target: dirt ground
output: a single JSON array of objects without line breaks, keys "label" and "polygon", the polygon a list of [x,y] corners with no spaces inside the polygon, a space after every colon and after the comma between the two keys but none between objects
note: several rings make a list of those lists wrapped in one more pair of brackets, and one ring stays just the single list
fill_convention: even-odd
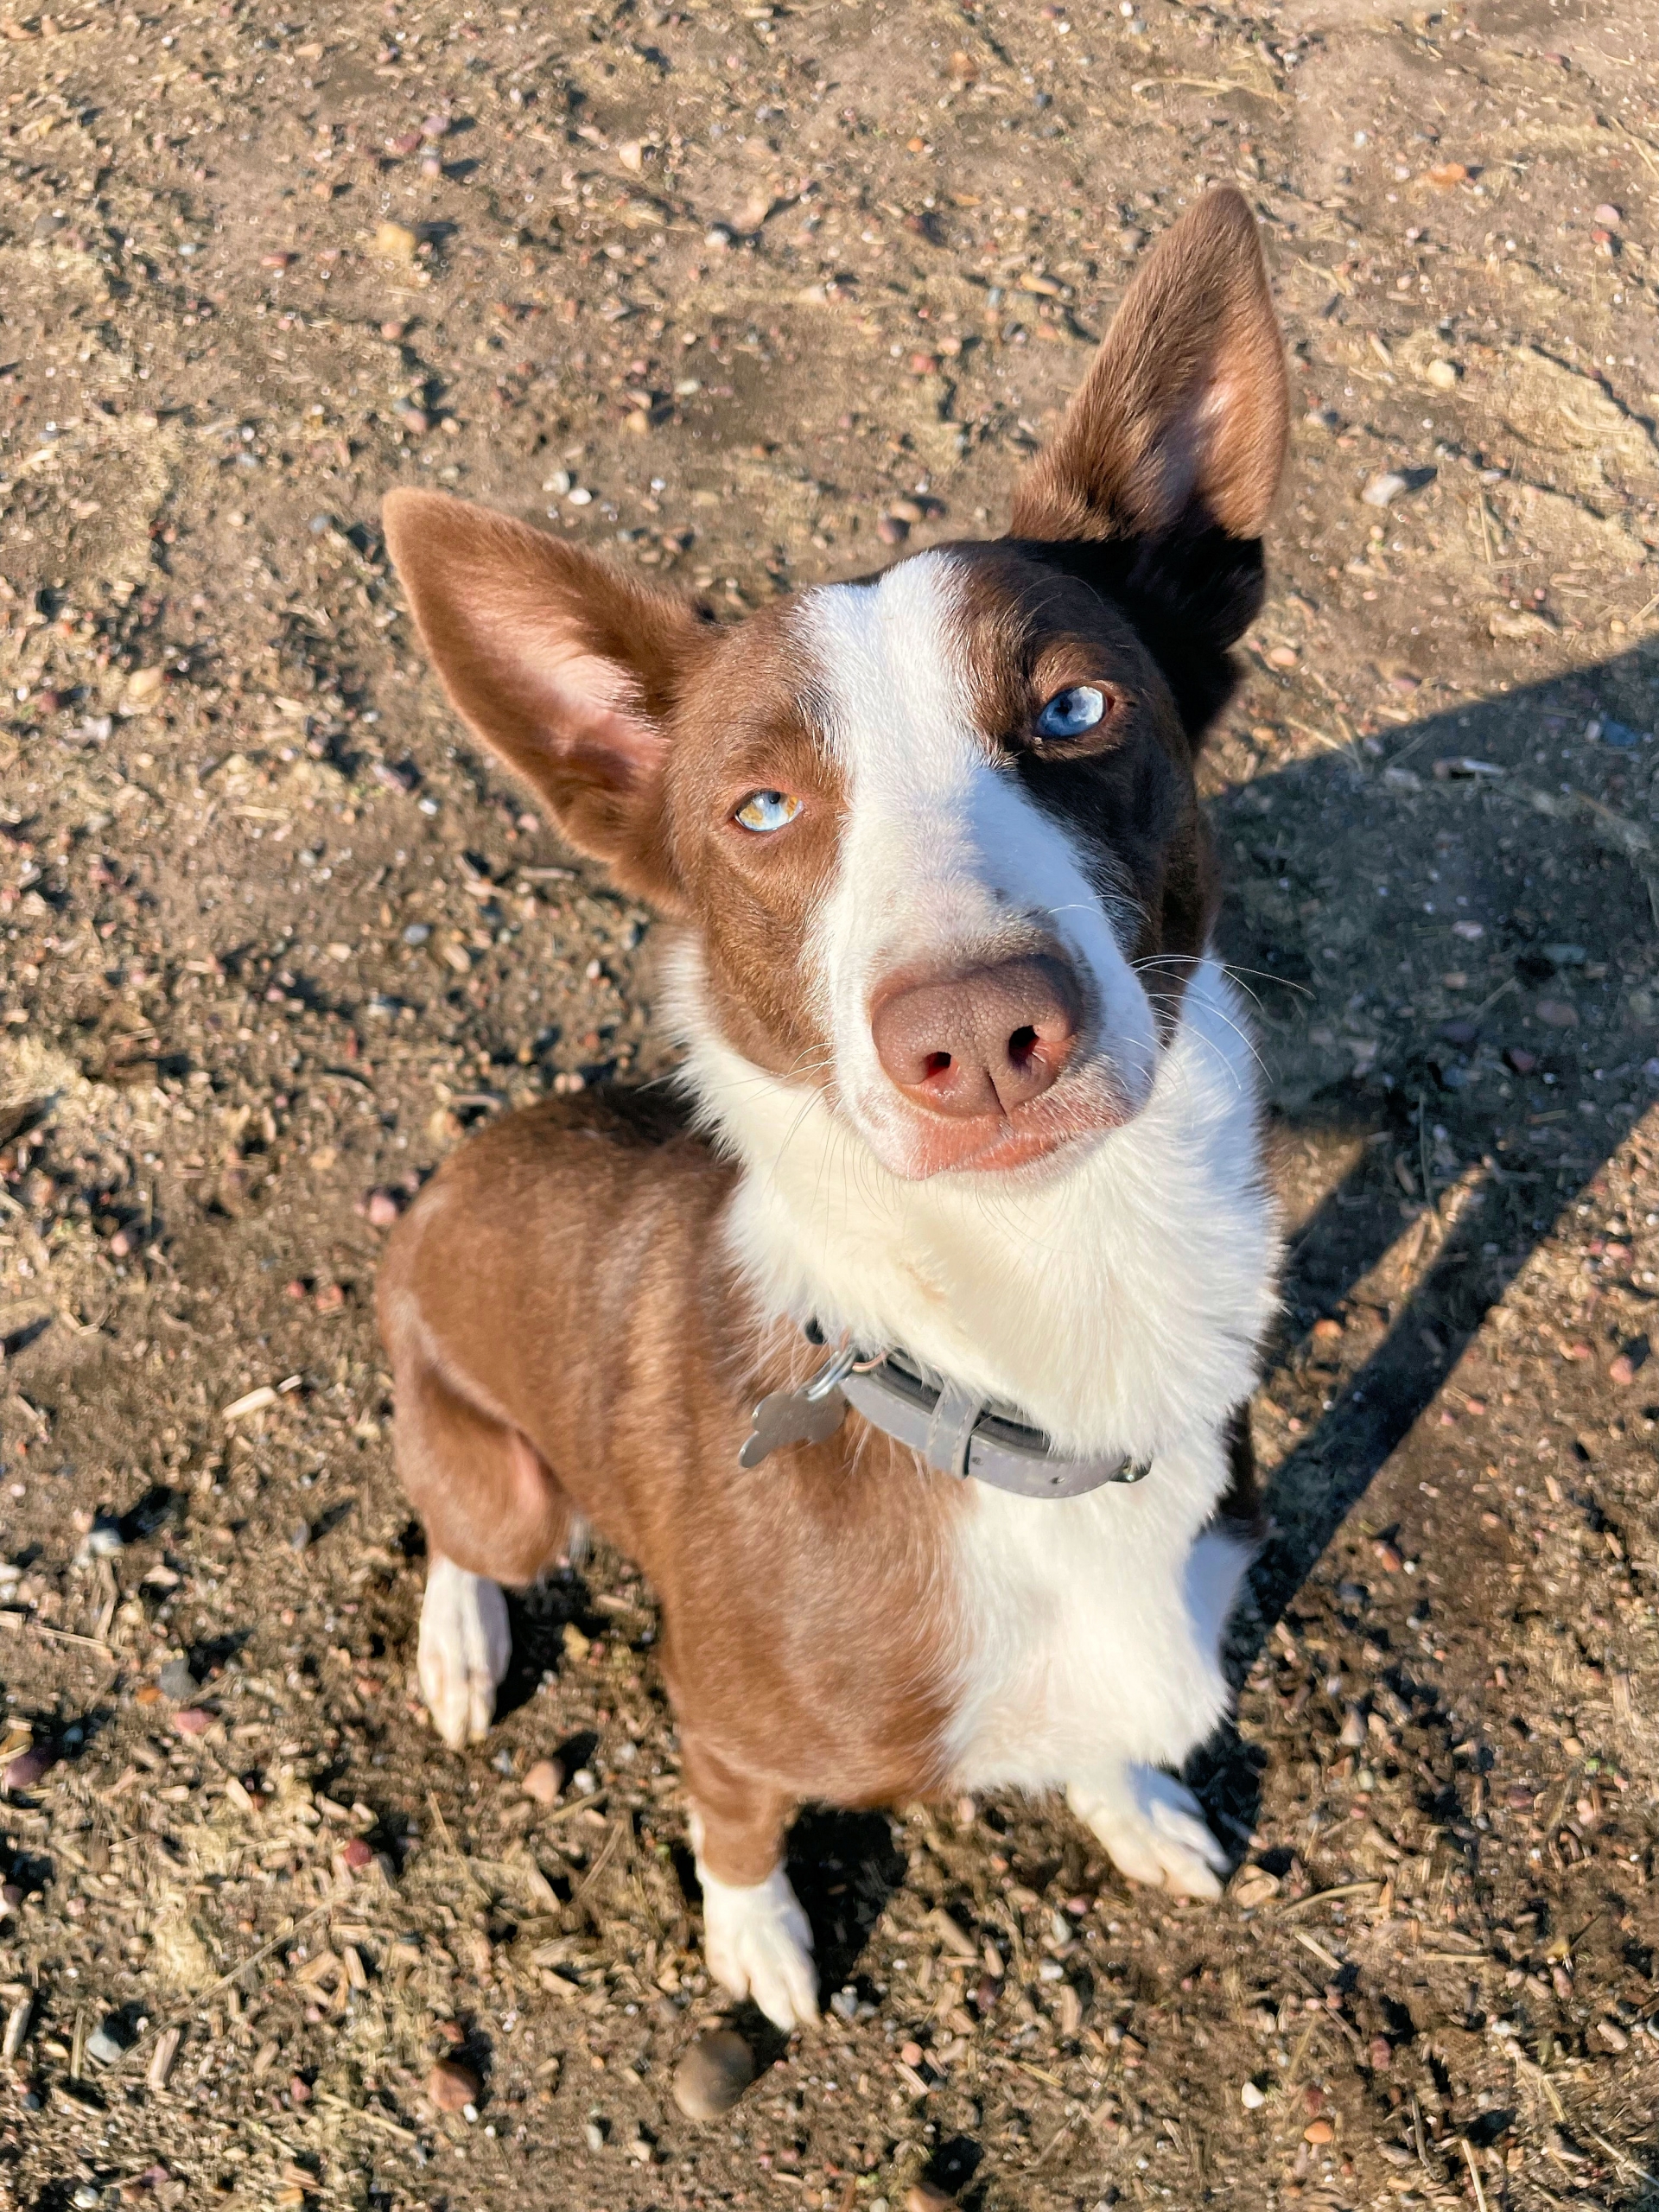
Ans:
[{"label": "dirt ground", "polygon": [[[73,0],[0,26],[0,1268],[1,2205],[892,2209],[925,2176],[983,2212],[1109,2205],[1598,2207],[1659,2204],[1659,16],[1642,0],[1389,8],[1316,1],[493,7]],[[764,2073],[726,2120],[695,2126],[667,2091],[679,2054],[725,2011],[704,1976],[649,1592],[612,1556],[525,1601],[506,1718],[466,1758],[438,1749],[412,1692],[421,1547],[393,1482],[370,1293],[382,1227],[466,1127],[544,1090],[658,1075],[648,915],[572,857],[458,730],[419,663],[376,523],[392,484],[453,485],[705,595],[723,613],[998,519],[1144,246],[1208,178],[1239,180],[1259,210],[1294,361],[1294,454],[1245,685],[1206,760],[1230,882],[1225,947],[1254,994],[1294,1248],[1255,1417],[1278,1526],[1236,1629],[1239,1720],[1201,1784],[1241,1866],[1218,1908],[1133,1891],[1056,1806],[998,1801],[803,1820],[794,1849],[833,2003],[822,2031],[785,2047],[746,2018]],[[424,2086],[446,2053],[480,2084],[468,2112],[439,2113]],[[556,1751],[569,1780],[548,1805],[521,1778]]]}]

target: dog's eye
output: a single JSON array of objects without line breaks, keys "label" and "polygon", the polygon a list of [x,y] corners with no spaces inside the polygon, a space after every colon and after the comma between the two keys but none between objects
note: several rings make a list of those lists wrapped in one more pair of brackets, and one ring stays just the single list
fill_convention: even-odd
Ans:
[{"label": "dog's eye", "polygon": [[802,812],[803,802],[794,795],[773,790],[753,792],[735,811],[734,819],[740,825],[754,833],[766,834],[778,830],[794,820]]},{"label": "dog's eye", "polygon": [[1098,725],[1106,711],[1106,698],[1101,690],[1090,685],[1078,685],[1064,690],[1049,701],[1037,717],[1035,727],[1039,736],[1062,741],[1081,735]]}]

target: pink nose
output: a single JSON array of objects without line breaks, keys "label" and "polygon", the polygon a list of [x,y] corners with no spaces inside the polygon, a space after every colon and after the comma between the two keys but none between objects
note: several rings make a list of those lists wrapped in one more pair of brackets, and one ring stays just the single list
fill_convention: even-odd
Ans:
[{"label": "pink nose", "polygon": [[874,1041],[884,1071],[908,1098],[934,1112],[957,1120],[1010,1112],[1052,1087],[1076,1045],[1081,1015],[1080,995],[1071,969],[1056,957],[1032,956],[982,968],[948,980],[918,983],[896,991],[878,1003],[872,1022]]}]

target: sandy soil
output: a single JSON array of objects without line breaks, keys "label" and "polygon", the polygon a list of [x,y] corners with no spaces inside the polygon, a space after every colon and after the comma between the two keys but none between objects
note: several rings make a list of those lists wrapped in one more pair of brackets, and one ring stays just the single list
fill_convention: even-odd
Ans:
[{"label": "sandy soil", "polygon": [[[925,2174],[976,2208],[1639,2205],[1657,2200],[1656,1298],[1659,1298],[1659,17],[1641,3],[956,5],[376,7],[67,3],[0,24],[0,1437],[2,2204],[898,2208]],[[1134,1893],[1056,1808],[1002,1801],[803,1822],[795,1853],[836,1997],[823,2031],[785,2049],[744,2019],[766,2071],[725,2121],[696,2127],[667,2093],[678,2055],[723,2009],[704,1980],[647,1589],[607,1556],[524,1608],[511,1713],[473,1755],[438,1750],[411,1692],[420,1547],[392,1479],[370,1294],[382,1222],[470,1124],[545,1090],[656,1074],[649,916],[572,858],[457,728],[418,663],[376,525],[391,484],[451,484],[709,596],[721,613],[997,519],[1149,238],[1210,178],[1238,179],[1259,207],[1294,359],[1294,453],[1247,683],[1207,762],[1230,879],[1226,947],[1255,993],[1294,1250],[1255,1421],[1279,1527],[1238,1626],[1239,1725],[1202,1783],[1241,1869],[1217,1909]],[[478,2078],[474,2116],[435,2110],[424,2084],[444,2053]],[[549,1807],[521,1779],[556,1750],[572,1779]]]}]

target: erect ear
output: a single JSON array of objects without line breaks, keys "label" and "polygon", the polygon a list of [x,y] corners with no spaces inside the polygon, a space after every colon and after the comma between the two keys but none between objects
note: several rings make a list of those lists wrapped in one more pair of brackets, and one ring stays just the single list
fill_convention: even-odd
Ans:
[{"label": "erect ear", "polygon": [[1236,541],[1261,537],[1280,480],[1287,439],[1287,393],[1282,348],[1254,219],[1239,192],[1222,187],[1208,193],[1162,237],[1130,285],[1084,385],[1077,391],[1052,444],[1027,471],[1015,494],[1012,528],[1016,537],[1060,542],[1192,535],[1214,527]]},{"label": "erect ear", "polygon": [[441,494],[399,488],[383,505],[386,541],[423,643],[450,700],[467,724],[543,794],[571,844],[607,863],[620,885],[660,903],[677,903],[662,820],[662,774],[668,746],[666,715],[703,632],[690,606],[645,588],[584,551],[503,516]]}]

